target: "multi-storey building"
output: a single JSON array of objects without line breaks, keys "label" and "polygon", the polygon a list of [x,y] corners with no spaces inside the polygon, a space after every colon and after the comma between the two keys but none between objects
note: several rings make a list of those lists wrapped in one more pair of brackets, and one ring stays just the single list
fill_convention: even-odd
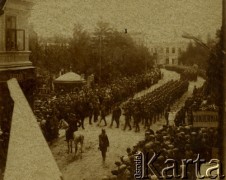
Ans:
[{"label": "multi-storey building", "polygon": [[28,19],[32,5],[33,4],[31,0],[2,0],[0,3],[0,94],[3,94],[2,89],[5,85],[6,81],[12,78],[16,78],[19,82],[23,90],[29,101],[31,101],[35,78],[34,68],[29,60],[30,53],[29,48]]},{"label": "multi-storey building", "polygon": [[[35,73],[34,68],[29,60],[29,49],[28,18],[32,4],[32,0],[1,0],[0,3],[0,135],[4,134],[4,140],[1,135],[0,147],[2,151],[0,151],[0,179],[2,179],[2,173],[4,168],[4,180],[19,179],[39,179],[62,180],[62,174],[59,169],[45,140],[35,117],[27,101],[28,100],[32,101],[34,84],[35,80]],[[9,145],[6,146],[2,146],[3,141]],[[6,136],[9,141],[5,140]],[[24,98],[24,94],[28,99]]]},{"label": "multi-storey building", "polygon": [[181,53],[186,50],[187,46],[187,44],[182,42],[164,42],[162,43],[155,43],[157,44],[152,43],[150,46],[150,50],[151,54],[156,56],[156,64],[160,64],[164,65],[168,64],[173,65],[177,65],[179,64],[178,59]]}]

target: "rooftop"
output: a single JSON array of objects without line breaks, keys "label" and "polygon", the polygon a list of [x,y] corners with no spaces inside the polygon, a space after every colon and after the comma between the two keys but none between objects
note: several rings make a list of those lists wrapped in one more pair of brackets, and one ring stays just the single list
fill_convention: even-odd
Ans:
[{"label": "rooftop", "polygon": [[65,74],[64,74],[56,79],[55,78],[55,82],[69,82],[67,83],[72,82],[70,83],[77,82],[81,82],[85,81],[84,78],[83,78],[79,75],[73,72],[69,72]]}]

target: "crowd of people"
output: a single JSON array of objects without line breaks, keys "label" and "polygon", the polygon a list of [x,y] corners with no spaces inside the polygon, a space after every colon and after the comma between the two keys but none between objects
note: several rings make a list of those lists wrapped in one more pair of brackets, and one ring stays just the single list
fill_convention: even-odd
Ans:
[{"label": "crowd of people", "polygon": [[[154,165],[156,169],[162,170],[165,166],[165,160],[171,158],[177,161],[179,164],[177,173],[180,175],[182,174],[182,158],[197,160],[198,155],[207,161],[215,157],[214,153],[214,149],[219,146],[219,138],[218,129],[215,127],[197,127],[193,126],[192,121],[192,111],[209,111],[218,112],[218,107],[214,103],[214,99],[209,96],[207,98],[204,93],[205,85],[200,88],[196,88],[194,85],[193,95],[187,99],[185,103],[177,113],[174,120],[175,125],[171,126],[164,125],[163,127],[155,132],[150,128],[149,126],[145,132],[145,136],[144,140],[139,141],[133,148],[129,147],[126,149],[126,153],[119,160],[115,162],[115,169],[111,171],[112,176],[102,178],[106,180],[117,179],[134,179],[135,172],[142,172],[141,168],[137,170],[136,161],[136,157],[138,152],[142,152],[146,159],[148,155],[149,161],[154,153],[159,155]],[[158,179],[158,177],[152,173],[148,167],[149,166],[145,166],[144,173],[146,178],[153,179]],[[195,167],[188,166],[188,170],[187,175],[188,179],[196,179]],[[173,174],[172,170],[168,175]],[[142,99],[141,103],[145,101]],[[166,95],[167,97],[170,95]]]},{"label": "crowd of people", "polygon": [[130,123],[132,118],[134,121],[133,125],[135,128],[135,132],[139,132],[140,131],[140,127],[139,125],[141,121],[143,125],[144,123],[144,128],[148,128],[154,123],[159,120],[161,116],[165,116],[167,126],[168,124],[168,118],[170,109],[170,105],[171,105],[187,91],[189,85],[188,81],[176,80],[172,80],[170,81],[151,92],[139,98],[134,99],[130,99],[123,107],[125,118],[125,122],[124,131],[128,126],[131,131],[132,127]]},{"label": "crowd of people", "polygon": [[12,116],[13,111],[14,103],[10,95],[8,88],[3,88],[1,92],[3,96],[0,97],[0,177],[1,175],[1,169],[2,171],[5,167],[6,160],[7,156],[9,139]]},{"label": "crowd of people", "polygon": [[59,120],[63,119],[67,121],[74,118],[81,120],[81,126],[84,130],[84,121],[85,117],[89,117],[89,124],[91,124],[96,121],[97,123],[99,116],[101,120],[105,121],[105,126],[106,124],[105,116],[111,112],[114,108],[124,101],[130,97],[134,96],[135,93],[147,88],[156,83],[161,79],[162,75],[160,69],[153,69],[150,73],[146,74],[138,75],[128,78],[129,77],[118,78],[110,84],[101,87],[97,86],[92,88],[84,86],[79,92],[61,93],[55,94],[50,97],[40,97],[36,102],[34,110],[35,114],[40,122],[43,132],[47,140],[50,140],[56,138],[58,134],[58,128]]},{"label": "crowd of people", "polygon": [[[119,160],[115,162],[116,168],[110,172],[112,172],[112,176],[103,178],[107,180],[114,179],[134,179],[134,175],[136,168],[135,155],[136,157],[137,152],[142,152],[146,157],[148,152],[151,159],[154,153],[160,154],[156,161],[154,165],[158,170],[162,170],[165,166],[165,160],[171,158],[177,161],[181,166],[181,161],[183,158],[196,160],[198,153],[202,159],[203,158],[208,161],[212,158],[212,147],[216,147],[217,141],[217,130],[214,128],[197,128],[190,126],[178,126],[180,127],[172,126],[164,126],[160,129],[155,132],[153,130],[149,129],[146,130],[144,140],[139,141],[133,148],[128,147],[126,151],[126,155],[121,157]],[[188,179],[195,179],[195,168],[188,169]],[[151,179],[155,179],[152,173],[145,165],[145,177],[149,177]],[[181,169],[179,169],[179,174],[181,174]]]},{"label": "crowd of people", "polygon": [[[205,96],[205,83],[204,86],[200,87],[201,88],[196,88],[196,86],[194,86],[193,93],[192,97],[190,97],[185,101],[184,106],[181,107],[181,108],[176,114],[174,121],[175,125],[178,126],[187,124],[189,125],[193,125],[193,121],[194,117],[193,116],[193,112],[201,111],[204,112],[206,111],[211,112],[209,111],[218,113],[219,111],[219,107],[215,104],[214,99],[213,97],[209,96]],[[187,119],[187,123],[186,121]]]}]

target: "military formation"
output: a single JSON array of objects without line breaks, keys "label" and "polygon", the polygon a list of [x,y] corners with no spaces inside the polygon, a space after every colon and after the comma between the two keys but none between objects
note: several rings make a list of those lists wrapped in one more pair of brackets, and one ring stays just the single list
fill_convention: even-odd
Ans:
[{"label": "military formation", "polygon": [[197,81],[198,74],[197,70],[191,69],[188,69],[184,70],[181,74],[181,79],[186,79],[190,81]]},{"label": "military formation", "polygon": [[[145,131],[145,135],[143,140],[139,141],[135,146],[127,148],[125,155],[115,162],[115,169],[111,170],[112,176],[104,177],[102,178],[106,180],[119,179],[134,179],[134,172],[138,172],[136,168],[136,161],[133,160],[137,157],[137,152],[142,152],[146,157],[148,152],[149,157],[147,158],[151,158],[154,153],[159,154],[155,161],[154,166],[157,170],[161,170],[164,168],[166,159],[174,159],[178,164],[177,175],[181,175],[183,171],[181,167],[183,158],[195,160],[199,157],[207,161],[211,159],[216,157],[215,151],[219,146],[221,140],[219,137],[218,129],[213,127],[195,127],[190,123],[189,118],[189,112],[193,110],[206,110],[207,106],[209,111],[210,106],[212,107],[211,111],[216,111],[217,107],[213,108],[213,99],[210,97],[206,97],[204,91],[205,83],[203,87],[197,88],[194,85],[193,95],[187,99],[184,105],[177,113],[174,121],[176,126],[169,126],[163,125],[163,127],[155,132],[149,128]],[[192,168],[191,164],[186,170],[187,179],[197,179],[194,164]],[[153,175],[153,173],[145,166],[144,176],[148,179],[159,179],[157,175]],[[184,120],[187,119],[188,121]]]},{"label": "military formation", "polygon": [[168,118],[170,110],[170,106],[187,91],[189,85],[188,81],[176,80],[177,81],[172,80],[151,92],[141,97],[142,98],[130,99],[126,104],[125,103],[123,107],[125,118],[125,122],[124,131],[127,127],[131,130],[132,129],[131,122],[133,118],[133,127],[135,127],[135,132],[139,132],[140,131],[140,127],[139,125],[140,123],[144,124],[144,128],[148,128],[154,123],[160,119],[160,117],[164,116],[166,120],[166,125],[168,125]]},{"label": "military formation", "polygon": [[197,78],[199,74],[202,77],[204,77],[205,72],[202,71],[204,70],[200,70],[196,68],[198,67],[193,67],[177,66],[169,66],[169,65],[165,67],[167,70],[174,71],[180,74],[182,80],[197,81]]}]

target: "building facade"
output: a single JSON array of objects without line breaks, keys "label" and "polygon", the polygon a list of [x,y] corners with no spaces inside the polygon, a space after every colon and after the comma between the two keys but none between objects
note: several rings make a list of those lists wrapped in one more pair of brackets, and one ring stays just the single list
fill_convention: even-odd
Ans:
[{"label": "building facade", "polygon": [[186,51],[187,45],[187,43],[179,42],[164,42],[162,43],[155,43],[157,44],[152,43],[150,46],[150,51],[153,56],[154,54],[156,58],[156,62],[155,63],[159,65],[177,65],[179,64],[178,59],[180,55],[183,51]]},{"label": "building facade", "polygon": [[30,10],[33,4],[31,0],[2,0],[0,4],[0,11],[1,9],[0,18],[0,35],[1,33],[0,40],[0,92],[3,93],[5,84],[6,81],[12,78],[16,78],[19,82],[21,87],[30,103],[32,100],[33,90],[35,78],[35,73],[34,68],[29,60],[30,53],[29,48],[28,18],[30,13]]}]

